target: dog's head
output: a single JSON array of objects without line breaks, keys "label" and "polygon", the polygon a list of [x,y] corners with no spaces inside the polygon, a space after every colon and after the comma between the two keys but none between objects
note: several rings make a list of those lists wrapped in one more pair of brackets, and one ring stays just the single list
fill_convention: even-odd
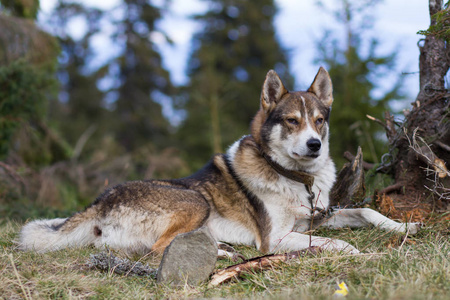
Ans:
[{"label": "dog's head", "polygon": [[314,172],[321,168],[328,159],[329,153],[328,143],[329,117],[333,100],[332,93],[332,84],[328,73],[324,68],[320,68],[313,82],[307,91],[301,92],[289,92],[284,86],[276,72],[272,70],[267,73],[263,86],[261,96],[261,107],[252,123],[252,135],[270,157],[279,164],[287,169]]}]

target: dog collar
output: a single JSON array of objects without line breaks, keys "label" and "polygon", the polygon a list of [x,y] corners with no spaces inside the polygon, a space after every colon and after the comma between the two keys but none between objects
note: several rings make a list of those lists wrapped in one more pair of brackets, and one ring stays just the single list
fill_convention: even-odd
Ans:
[{"label": "dog collar", "polygon": [[313,215],[316,210],[320,213],[319,218],[324,218],[329,212],[326,210],[316,208],[316,206],[314,202],[315,198],[315,193],[311,190],[314,183],[314,177],[310,174],[303,171],[299,171],[289,170],[283,167],[279,164],[274,161],[260,148],[260,152],[262,156],[273,169],[278,173],[283,176],[287,178],[295,181],[304,184],[306,189],[309,194],[308,200],[311,206],[311,212]]},{"label": "dog collar", "polygon": [[314,194],[312,190],[312,187],[314,183],[314,177],[308,173],[301,171],[289,170],[285,168],[273,160],[261,149],[260,150],[261,154],[270,166],[278,173],[283,176],[287,178],[304,184],[311,198],[314,199]]}]

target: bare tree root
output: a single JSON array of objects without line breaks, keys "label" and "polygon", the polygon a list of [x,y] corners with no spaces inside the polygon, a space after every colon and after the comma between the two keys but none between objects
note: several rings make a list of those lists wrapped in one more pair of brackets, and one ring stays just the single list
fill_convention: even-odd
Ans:
[{"label": "bare tree root", "polygon": [[436,141],[433,143],[445,150],[449,152],[450,152],[450,146],[441,142],[442,141]]},{"label": "bare tree root", "polygon": [[432,175],[433,179],[431,180],[433,183],[432,187],[425,186],[425,188],[437,195],[439,199],[450,200],[450,189],[445,187],[439,180],[442,179],[450,175],[450,173],[447,168],[444,161],[435,155],[428,144],[417,134],[418,126],[414,131],[411,138],[405,133],[408,139],[410,145],[410,149],[416,154],[418,159],[424,162],[428,166],[425,169],[427,176]]},{"label": "bare tree root", "polygon": [[391,185],[383,189],[378,192],[380,195],[392,193],[393,192],[399,190],[404,187],[404,184],[402,183],[397,183],[392,185]]}]

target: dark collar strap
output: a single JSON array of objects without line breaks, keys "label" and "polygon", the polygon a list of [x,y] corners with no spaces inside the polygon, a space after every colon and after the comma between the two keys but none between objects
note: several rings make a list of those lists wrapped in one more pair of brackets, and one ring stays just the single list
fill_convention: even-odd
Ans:
[{"label": "dark collar strap", "polygon": [[261,145],[257,146],[261,155],[274,170],[279,174],[287,178],[300,183],[304,184],[306,189],[309,194],[308,200],[310,203],[312,213],[315,209],[315,194],[312,189],[314,182],[314,177],[310,174],[303,171],[299,171],[289,170],[277,163],[268,156]]},{"label": "dark collar strap", "polygon": [[305,184],[307,190],[310,194],[311,196],[312,192],[312,187],[314,183],[314,177],[306,172],[300,171],[289,170],[283,167],[274,161],[260,148],[260,150],[261,154],[268,163],[276,172],[285,177],[292,180]]}]

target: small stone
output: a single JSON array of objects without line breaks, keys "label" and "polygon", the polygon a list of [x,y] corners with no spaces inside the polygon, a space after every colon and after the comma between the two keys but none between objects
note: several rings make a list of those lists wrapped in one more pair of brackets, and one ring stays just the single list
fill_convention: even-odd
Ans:
[{"label": "small stone", "polygon": [[210,275],[214,270],[218,252],[217,243],[209,231],[206,227],[202,227],[190,232],[177,235],[164,252],[157,274],[157,282],[160,283],[176,285],[183,285],[187,283],[190,285],[197,285],[208,279]]}]

